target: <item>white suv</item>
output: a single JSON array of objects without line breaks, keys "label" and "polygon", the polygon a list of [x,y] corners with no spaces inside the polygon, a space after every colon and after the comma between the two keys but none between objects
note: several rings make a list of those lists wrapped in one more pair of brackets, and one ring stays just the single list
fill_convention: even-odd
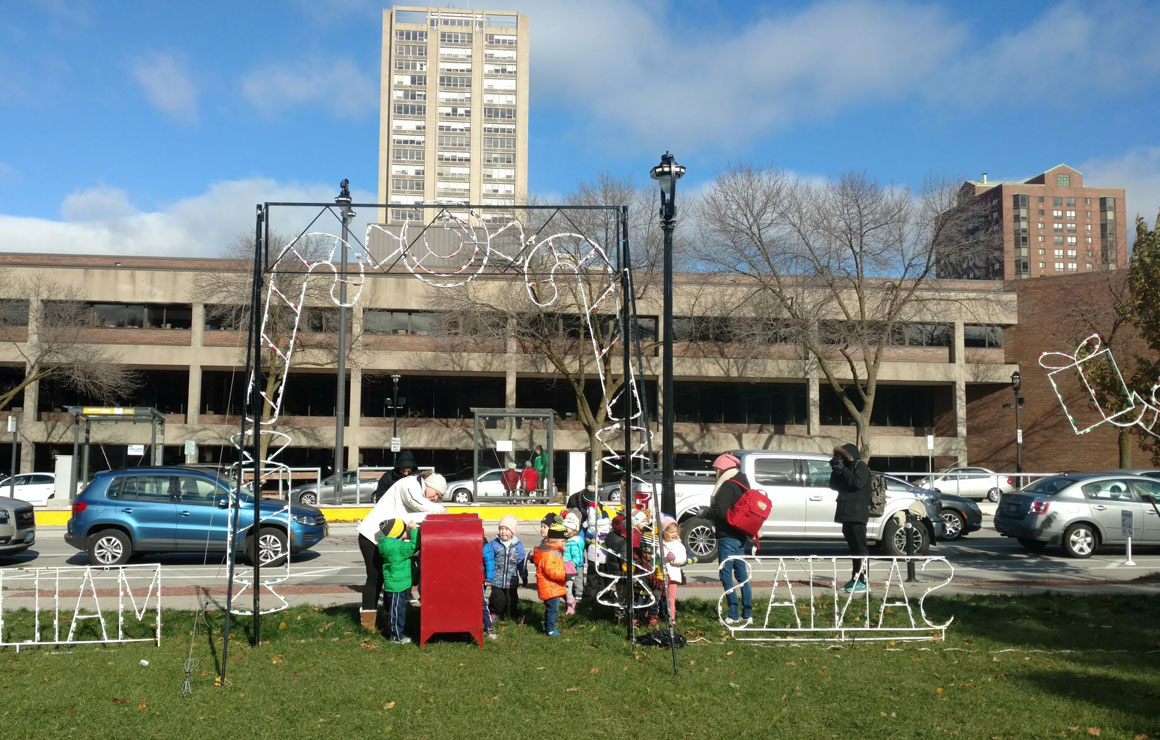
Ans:
[{"label": "white suv", "polygon": [[[760,531],[761,539],[793,541],[844,541],[840,524],[834,521],[837,493],[829,488],[830,457],[822,454],[753,450],[734,450],[733,454],[741,460],[741,469],[752,487],[764,490],[772,502],[772,512]],[[941,532],[943,524],[936,497],[887,479],[887,499],[885,513],[880,517],[872,517],[867,524],[867,539],[871,544],[878,543],[886,554],[907,555],[906,512],[915,517],[916,554],[925,554]],[[677,487],[677,518],[681,525],[683,541],[690,553],[702,560],[716,556],[716,542],[713,525],[705,516],[715,483],[710,480],[705,482],[682,481]]]}]

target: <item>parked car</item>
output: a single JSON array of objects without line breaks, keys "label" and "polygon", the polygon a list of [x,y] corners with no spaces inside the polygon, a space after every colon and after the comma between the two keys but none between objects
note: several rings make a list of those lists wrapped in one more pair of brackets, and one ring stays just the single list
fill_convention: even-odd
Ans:
[{"label": "parked car", "polygon": [[[616,503],[621,502],[622,484],[620,480],[602,484],[599,489],[600,500]],[[699,478],[703,480],[715,480],[715,470],[708,469],[706,470],[674,470],[674,480],[679,479],[683,481]],[[652,469],[634,470],[634,477],[652,480]],[[643,503],[647,495],[642,495],[637,503]],[[647,494],[647,489],[642,492]]]},{"label": "parked car", "polygon": [[[831,469],[829,455],[759,450],[737,450],[731,452],[741,460],[741,469],[752,486],[764,490],[773,502],[773,512],[760,531],[761,538],[785,541],[844,541],[840,524],[834,522],[837,493],[828,487]],[[887,507],[883,516],[870,518],[867,527],[867,539],[888,554],[901,555],[906,553],[907,539],[904,513],[910,511],[918,518],[917,535],[917,554],[925,554],[942,531],[943,523],[933,496],[895,479],[887,479]],[[677,519],[681,526],[682,538],[689,552],[702,560],[715,557],[717,548],[713,525],[702,516],[708,507],[715,483],[714,478],[696,475],[676,479]],[[634,483],[634,495],[651,495],[650,487],[659,483]]]},{"label": "parked car", "polygon": [[[471,477],[450,481],[443,497],[444,501],[463,504],[470,503],[478,498],[499,498],[510,495],[504,489],[501,479],[504,468],[491,468],[480,473],[474,484]],[[532,498],[533,500],[545,503],[557,494],[557,488],[553,481],[550,496],[540,495]]]},{"label": "parked car", "polygon": [[1160,470],[1146,468],[1144,469],[1118,469],[1106,471],[1109,474],[1135,475],[1147,477],[1156,479],[1160,479]]},{"label": "parked car", "polygon": [[55,473],[30,473],[16,475],[0,482],[0,497],[13,497],[27,502],[35,506],[45,506],[49,500],[55,498]]},{"label": "parked car", "polygon": [[370,505],[373,501],[373,495],[377,485],[378,476],[371,478],[360,478],[358,470],[344,471],[340,495],[336,491],[336,475],[329,476],[318,483],[311,483],[292,487],[289,492],[289,500],[305,505],[358,503]]},{"label": "parked car", "polygon": [[975,499],[985,499],[992,502],[998,502],[1001,495],[1015,490],[1015,478],[980,467],[953,467],[938,472],[928,477],[916,481],[915,485],[945,493]]},{"label": "parked car", "polygon": [[1142,544],[1160,544],[1160,514],[1152,503],[1160,500],[1160,481],[1153,478],[1116,473],[1055,475],[1037,480],[1018,492],[1004,494],[995,513],[994,526],[1001,535],[1015,538],[1028,550],[1039,553],[1049,545],[1060,545],[1067,556],[1078,558],[1089,558],[1101,544],[1124,543],[1123,525],[1130,515],[1133,541]]},{"label": "parked car", "polygon": [[981,528],[982,524],[982,513],[980,507],[972,500],[965,497],[944,493],[939,495],[941,507],[940,513],[944,523],[944,531],[942,539],[949,541],[957,540]]},{"label": "parked car", "polygon": [[22,552],[35,544],[36,537],[35,520],[33,506],[30,502],[19,499],[5,497],[0,499],[0,555],[12,555]]},{"label": "parked car", "polygon": [[[133,555],[148,552],[225,552],[228,530],[230,482],[208,471],[182,467],[143,467],[100,472],[74,501],[64,540],[74,547],[87,552],[92,565],[107,566],[125,564]],[[253,562],[257,557],[263,565],[280,565],[290,553],[311,548],[328,535],[328,525],[322,512],[308,505],[288,505],[278,501],[259,501],[260,518],[255,537],[253,496],[241,491],[238,519],[238,548]],[[290,536],[287,542],[288,515]]]}]

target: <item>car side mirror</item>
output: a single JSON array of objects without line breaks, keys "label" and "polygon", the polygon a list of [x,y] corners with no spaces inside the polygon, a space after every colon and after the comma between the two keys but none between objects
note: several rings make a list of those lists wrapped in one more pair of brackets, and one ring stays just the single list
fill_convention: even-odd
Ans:
[{"label": "car side mirror", "polygon": [[228,496],[223,495],[219,496],[215,499],[215,505],[219,508],[227,508],[229,504],[229,500]]}]

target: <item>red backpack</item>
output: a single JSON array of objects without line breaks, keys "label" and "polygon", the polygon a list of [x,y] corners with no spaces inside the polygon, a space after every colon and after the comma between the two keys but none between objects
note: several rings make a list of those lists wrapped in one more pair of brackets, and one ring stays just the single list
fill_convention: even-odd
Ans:
[{"label": "red backpack", "polygon": [[760,541],[758,535],[761,527],[772,512],[771,501],[764,491],[750,488],[746,490],[738,499],[727,512],[726,519],[727,524],[745,533],[756,542]]}]

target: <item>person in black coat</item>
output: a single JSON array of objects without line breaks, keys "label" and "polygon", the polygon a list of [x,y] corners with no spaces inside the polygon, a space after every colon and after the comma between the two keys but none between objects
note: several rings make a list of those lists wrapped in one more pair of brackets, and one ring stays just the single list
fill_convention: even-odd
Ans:
[{"label": "person in black coat", "polygon": [[380,477],[373,495],[373,502],[377,503],[384,493],[399,480],[414,473],[417,467],[413,455],[409,451],[403,450],[398,455],[393,469],[387,471]]},{"label": "person in black coat", "polygon": [[868,556],[867,529],[871,496],[871,472],[862,460],[859,449],[853,443],[834,448],[834,455],[830,462],[832,470],[828,486],[837,492],[836,508],[834,521],[842,524],[843,534],[852,555],[857,556],[852,561],[852,578],[841,588],[845,591],[863,592],[867,589],[862,570],[862,556]]},{"label": "person in black coat", "polygon": [[[747,534],[729,524],[727,520],[728,512],[751,486],[741,471],[739,457],[725,452],[714,461],[713,467],[717,472],[717,479],[706,516],[714,525],[718,550],[719,576],[726,595],[728,609],[727,624],[742,624],[752,618],[752,593],[747,566],[740,560],[725,561],[734,556],[740,556],[748,554],[753,543]],[[742,582],[739,614],[738,595],[735,585]]]}]

